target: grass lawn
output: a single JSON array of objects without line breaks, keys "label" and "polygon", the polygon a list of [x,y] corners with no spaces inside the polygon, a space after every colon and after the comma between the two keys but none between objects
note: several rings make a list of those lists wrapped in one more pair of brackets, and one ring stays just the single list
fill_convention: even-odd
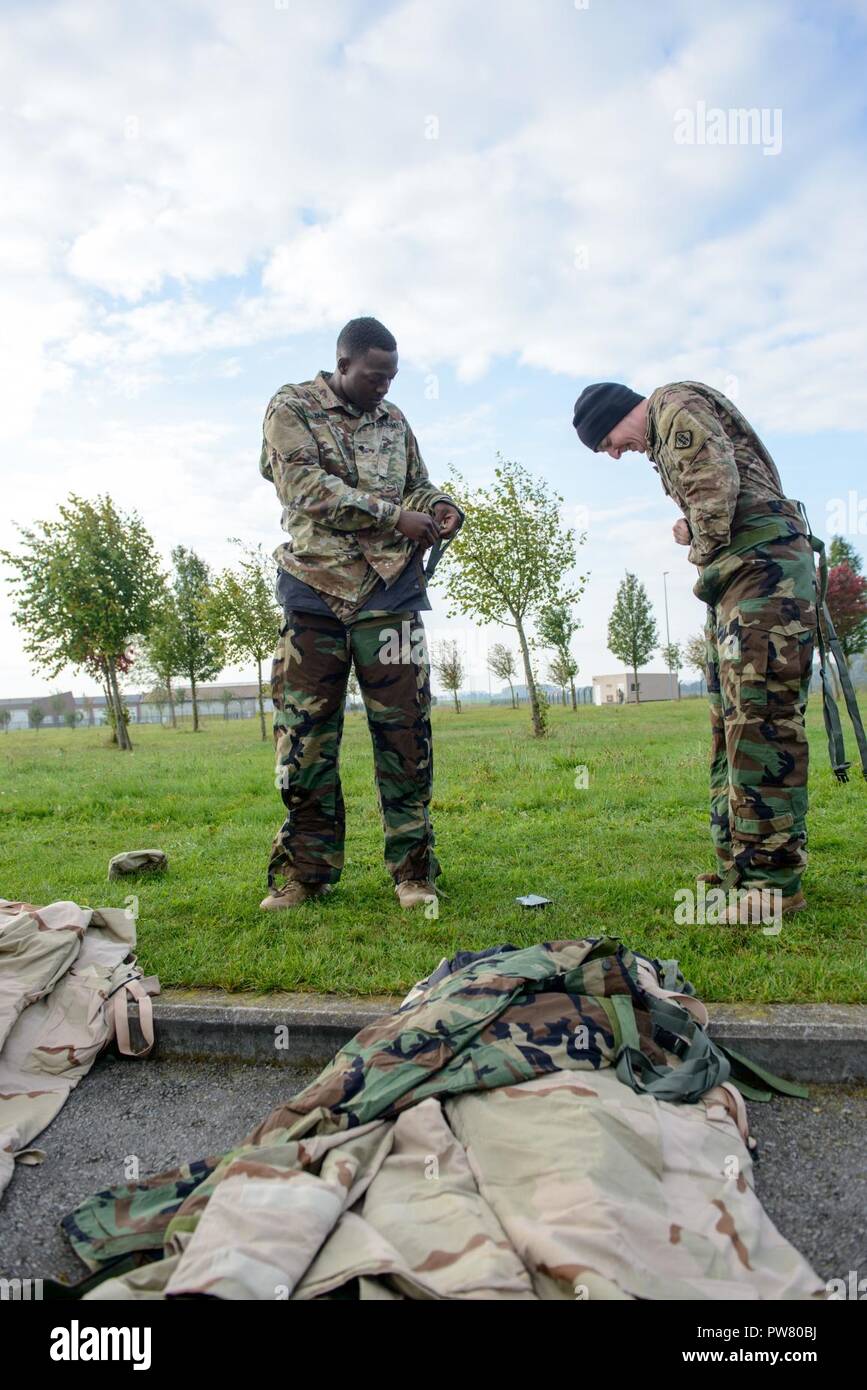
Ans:
[{"label": "grass lawn", "polygon": [[[232,990],[314,990],[350,994],[401,992],[455,950],[611,933],[650,956],[676,957],[704,999],[721,1001],[864,1001],[867,975],[867,786],[860,777],[839,787],[830,773],[818,698],[809,710],[812,750],[811,865],[804,883],[811,910],[785,921],[779,937],[764,936],[758,927],[676,926],[674,893],[714,866],[707,829],[706,771],[709,737],[706,706],[699,700],[606,709],[553,710],[551,737],[533,741],[527,711],[468,706],[460,716],[442,703],[434,712],[436,784],[433,810],[443,877],[439,920],[400,910],[385,871],[364,714],[347,716],[342,766],[347,809],[347,864],[341,882],[328,898],[279,915],[259,911],[270,841],[282,818],[270,744],[259,741],[257,721],[207,720],[203,732],[133,725],[134,754],[117,753],[101,729],[25,731],[0,735],[2,834],[0,896],[41,903],[64,898],[95,906],[123,906],[128,893],[139,895],[139,962],[168,986],[217,986]],[[124,849],[163,848],[171,861],[166,875],[106,881],[108,859]],[[555,905],[536,911],[518,908],[513,899],[530,891],[551,897]],[[576,765],[589,768],[589,787],[575,788]]]}]

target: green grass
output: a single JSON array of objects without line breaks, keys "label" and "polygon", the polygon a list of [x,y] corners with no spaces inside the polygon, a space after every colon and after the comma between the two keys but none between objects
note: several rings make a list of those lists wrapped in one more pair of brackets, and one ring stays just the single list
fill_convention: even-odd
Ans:
[{"label": "green grass", "polygon": [[[132,756],[108,747],[105,729],[25,731],[0,735],[2,834],[0,896],[42,903],[64,898],[95,906],[122,906],[130,892],[139,895],[139,961],[166,986],[217,986],[232,990],[317,990],[350,995],[402,991],[454,950],[612,933],[644,953],[677,959],[704,999],[745,1001],[861,1001],[865,998],[867,897],[867,787],[860,777],[840,788],[830,774],[817,700],[811,709],[811,864],[804,884],[811,910],[785,922],[779,937],[766,937],[759,928],[674,925],[675,892],[713,864],[707,828],[708,715],[702,700],[612,709],[553,710],[550,738],[530,739],[527,712],[469,706],[460,717],[443,705],[434,712],[436,782],[433,812],[443,873],[440,919],[400,911],[384,868],[366,722],[361,714],[348,716],[342,766],[347,808],[347,866],[330,898],[284,914],[259,911],[270,841],[282,818],[270,744],[259,741],[256,721],[206,721],[203,732],[134,725]],[[159,846],[170,856],[166,875],[106,881],[108,859],[118,851]],[[531,891],[551,897],[555,905],[539,912],[520,909],[513,899]],[[575,789],[575,767],[589,767],[589,788]]]}]

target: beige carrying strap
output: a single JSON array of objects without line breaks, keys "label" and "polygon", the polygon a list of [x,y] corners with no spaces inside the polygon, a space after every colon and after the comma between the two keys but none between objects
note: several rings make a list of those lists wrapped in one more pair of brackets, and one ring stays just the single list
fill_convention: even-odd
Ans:
[{"label": "beige carrying strap", "polygon": [[[154,1044],[153,1009],[150,997],[140,980],[132,979],[125,982],[111,997],[111,1013],[118,1049],[122,1055],[134,1057],[143,1057],[149,1054]],[[128,1009],[129,1005],[129,995],[138,1000],[138,1017],[139,1025],[144,1041],[144,1047],[137,1052],[132,1048],[131,1043]]]}]

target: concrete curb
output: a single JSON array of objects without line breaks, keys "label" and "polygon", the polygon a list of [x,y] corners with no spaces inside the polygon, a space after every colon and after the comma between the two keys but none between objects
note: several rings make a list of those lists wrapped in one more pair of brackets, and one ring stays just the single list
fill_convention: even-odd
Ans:
[{"label": "concrete curb", "polygon": [[[231,1060],[290,1062],[294,1065],[321,1067],[358,1031],[394,1009],[401,1000],[395,996],[355,999],[309,994],[229,994],[221,991],[168,989],[154,1001],[157,1047],[163,1057],[223,1057]],[[794,1080],[822,1082],[867,1082],[867,1007],[859,1005],[747,1005],[709,1004],[711,1036],[781,1075]]]}]

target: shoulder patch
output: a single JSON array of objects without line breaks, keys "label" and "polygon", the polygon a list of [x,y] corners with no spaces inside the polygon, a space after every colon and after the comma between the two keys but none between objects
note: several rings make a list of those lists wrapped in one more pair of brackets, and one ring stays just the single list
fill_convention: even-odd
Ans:
[{"label": "shoulder patch", "polygon": [[679,449],[691,447],[692,442],[692,432],[688,430],[675,431],[674,447]]}]

